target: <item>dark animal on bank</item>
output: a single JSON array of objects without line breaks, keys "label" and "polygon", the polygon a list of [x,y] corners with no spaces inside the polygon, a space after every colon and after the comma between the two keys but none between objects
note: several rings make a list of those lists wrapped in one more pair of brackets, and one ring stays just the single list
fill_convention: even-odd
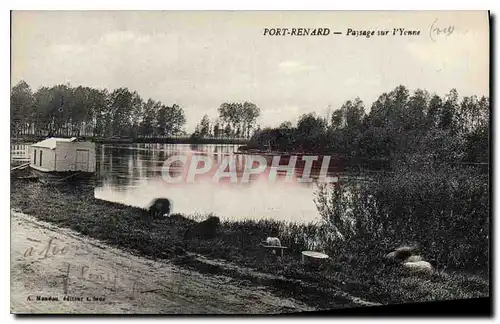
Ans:
[{"label": "dark animal on bank", "polygon": [[417,249],[416,247],[412,246],[401,246],[388,254],[384,257],[388,260],[395,262],[400,262],[405,260],[412,256]]},{"label": "dark animal on bank", "polygon": [[196,224],[187,229],[184,235],[184,240],[188,240],[194,238],[210,239],[215,238],[216,234],[217,234],[217,230],[220,225],[220,218],[213,216],[206,219],[206,220]]},{"label": "dark animal on bank", "polygon": [[158,219],[163,219],[164,215],[168,215],[172,212],[171,211],[172,204],[170,200],[166,198],[157,198],[153,200],[152,200],[150,204],[146,207],[146,212],[148,217],[150,221]]}]

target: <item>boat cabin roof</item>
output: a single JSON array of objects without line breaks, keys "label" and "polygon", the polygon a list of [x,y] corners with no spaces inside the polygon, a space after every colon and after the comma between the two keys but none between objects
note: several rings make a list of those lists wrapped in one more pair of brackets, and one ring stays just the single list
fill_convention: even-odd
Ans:
[{"label": "boat cabin roof", "polygon": [[72,142],[76,141],[77,138],[76,137],[68,138],[58,138],[52,137],[36,143],[31,145],[34,147],[40,147],[44,148],[55,149],[57,142]]}]

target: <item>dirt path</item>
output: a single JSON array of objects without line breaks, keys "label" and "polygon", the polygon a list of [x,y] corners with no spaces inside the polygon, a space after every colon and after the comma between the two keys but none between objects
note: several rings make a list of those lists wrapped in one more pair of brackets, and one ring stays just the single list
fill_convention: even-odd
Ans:
[{"label": "dirt path", "polygon": [[[15,211],[11,211],[11,313],[159,313],[203,314],[212,313],[235,313],[242,314],[295,312],[314,310],[295,300],[282,298],[275,296],[262,287],[250,287],[243,285],[237,280],[223,276],[209,276],[183,269],[165,261],[153,261],[132,255],[83,236],[71,230],[60,228]],[[38,299],[59,299],[57,300],[36,300]],[[65,296],[72,300],[64,300]]]}]

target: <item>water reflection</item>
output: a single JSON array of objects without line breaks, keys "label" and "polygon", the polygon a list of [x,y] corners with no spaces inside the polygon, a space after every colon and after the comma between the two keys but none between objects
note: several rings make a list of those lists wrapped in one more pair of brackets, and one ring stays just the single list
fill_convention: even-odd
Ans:
[{"label": "water reflection", "polygon": [[[304,170],[304,165],[299,163],[295,169],[294,179],[290,182],[285,180],[286,170],[277,171],[276,181],[269,181],[270,167],[260,175],[252,175],[249,182],[241,182],[245,165],[249,163],[250,156],[233,154],[237,149],[238,145],[200,145],[178,144],[97,144],[97,183],[95,189],[95,197],[101,199],[144,208],[154,198],[164,197],[173,200],[173,211],[188,214],[199,214],[214,213],[221,218],[238,219],[259,219],[268,218],[301,223],[318,221],[319,217],[313,200],[316,183],[300,183],[296,181]],[[166,159],[176,155],[187,157],[188,161],[195,156],[208,157],[213,163],[211,170],[205,174],[196,176],[194,182],[168,183],[162,176],[162,168]],[[234,158],[237,179],[236,183],[231,182],[229,176],[216,182],[211,181],[223,158]],[[174,177],[187,173],[188,168],[179,162],[171,165],[167,172]],[[23,147],[11,147],[13,159],[29,158],[27,144]],[[310,176],[316,179],[320,173],[321,163],[314,163]],[[340,166],[331,163],[328,174],[333,175]],[[287,164],[288,160],[282,160],[282,164]],[[269,166],[273,158],[268,158]],[[229,167],[222,171],[230,171]],[[21,148],[25,153],[21,153]]]},{"label": "water reflection", "polygon": [[[146,206],[153,198],[164,197],[172,200],[174,212],[190,214],[213,212],[221,218],[240,219],[257,219],[268,218],[296,222],[309,222],[318,220],[318,213],[313,201],[313,195],[316,183],[299,183],[295,181],[285,181],[286,170],[278,171],[276,181],[269,181],[270,168],[260,175],[252,175],[249,182],[240,181],[246,164],[250,156],[232,154],[238,147],[234,145],[195,145],[163,144],[136,144],[134,145],[102,145],[98,147],[98,183],[95,189],[95,197],[102,199],[140,207]],[[194,156],[207,156],[213,163],[211,170],[205,174],[196,176],[194,182],[167,183],[162,176],[162,168],[166,159],[173,156],[186,156],[188,161]],[[213,177],[222,160],[229,157],[234,158],[237,179],[236,183],[230,181],[229,177],[221,178],[221,181],[213,182]],[[172,164],[168,170],[171,177],[178,177],[189,170],[182,162]],[[320,172],[318,164],[313,164],[311,178],[317,178]],[[301,175],[304,166],[295,168],[295,178]],[[329,175],[336,170],[329,168]],[[287,160],[279,164],[288,164]],[[222,171],[229,172],[229,167]],[[203,162],[197,166],[203,167]]]}]

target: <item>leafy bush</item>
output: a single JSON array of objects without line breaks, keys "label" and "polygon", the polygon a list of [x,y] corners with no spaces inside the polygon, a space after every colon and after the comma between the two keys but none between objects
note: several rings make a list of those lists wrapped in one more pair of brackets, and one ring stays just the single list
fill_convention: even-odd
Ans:
[{"label": "leafy bush", "polygon": [[436,169],[430,167],[423,170],[416,171],[400,169],[391,175],[378,176],[373,182],[359,184],[349,181],[338,186],[324,186],[319,189],[315,201],[321,216],[329,227],[331,233],[338,233],[336,242],[375,246],[382,250],[409,242],[418,242],[424,255],[436,260],[439,266],[466,269],[476,269],[486,267],[488,263],[489,245],[489,187],[488,176],[472,168],[457,168],[443,167]]}]

